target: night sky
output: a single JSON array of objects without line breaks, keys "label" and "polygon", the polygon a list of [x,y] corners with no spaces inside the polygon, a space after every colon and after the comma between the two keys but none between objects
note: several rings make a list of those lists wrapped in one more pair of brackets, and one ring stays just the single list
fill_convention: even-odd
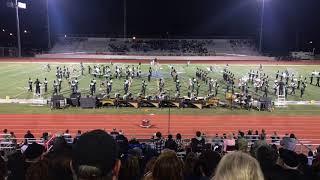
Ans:
[{"label": "night sky", "polygon": [[[260,24],[261,0],[127,0],[127,26],[128,36],[166,38],[184,37],[235,36],[258,38],[259,22]],[[320,20],[319,0],[265,0],[266,4],[265,10],[264,43],[264,52],[280,52],[298,49],[309,49],[313,47],[320,48]],[[53,39],[58,34],[97,34],[109,36],[122,36],[123,32],[123,0],[49,0],[49,7],[52,35]],[[34,47],[46,47],[46,11],[45,0],[20,0],[26,2],[28,9],[20,11],[21,23],[21,30],[28,29],[28,34],[23,34],[23,46]],[[6,7],[7,0],[0,0],[0,44],[5,45],[13,41],[15,37],[9,37],[9,32],[15,33],[15,10]],[[307,43],[313,41],[312,45]],[[2,32],[3,28],[7,32]]]}]

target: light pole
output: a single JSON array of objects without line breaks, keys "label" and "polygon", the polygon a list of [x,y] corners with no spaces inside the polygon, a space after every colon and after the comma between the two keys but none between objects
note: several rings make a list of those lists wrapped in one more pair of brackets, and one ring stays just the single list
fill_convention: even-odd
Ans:
[{"label": "light pole", "polygon": [[126,39],[127,35],[127,2],[128,1],[124,0],[124,8],[123,6],[124,12],[123,27],[124,28],[123,31],[123,35],[124,41]]},{"label": "light pole", "polygon": [[18,0],[15,0],[16,17],[17,31],[17,36],[18,52],[18,57],[21,57],[21,46],[20,31],[20,26],[19,13]]},{"label": "light pole", "polygon": [[51,38],[50,29],[50,25],[49,10],[49,0],[46,0],[46,10],[47,22],[47,26],[48,30],[47,28],[48,38],[48,50],[52,49],[51,48]]},{"label": "light pole", "polygon": [[259,52],[262,53],[263,43],[263,34],[264,18],[265,4],[265,0],[262,0],[262,4],[261,15],[260,26],[260,30],[259,45]]}]

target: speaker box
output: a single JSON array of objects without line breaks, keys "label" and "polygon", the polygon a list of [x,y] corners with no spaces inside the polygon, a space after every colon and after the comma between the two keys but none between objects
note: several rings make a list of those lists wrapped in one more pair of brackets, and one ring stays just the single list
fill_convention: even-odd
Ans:
[{"label": "speaker box", "polygon": [[96,108],[96,105],[97,101],[95,97],[84,97],[80,98],[80,107],[83,108]]},{"label": "speaker box", "polygon": [[72,93],[70,96],[70,101],[67,103],[73,106],[80,106],[80,103],[81,93]]}]

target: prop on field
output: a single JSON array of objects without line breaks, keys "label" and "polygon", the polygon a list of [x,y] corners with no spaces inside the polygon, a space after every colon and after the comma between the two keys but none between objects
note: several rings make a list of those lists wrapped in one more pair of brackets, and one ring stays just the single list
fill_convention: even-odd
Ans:
[{"label": "prop on field", "polygon": [[143,119],[141,122],[140,127],[143,128],[148,128],[152,127],[152,126],[149,119]]}]

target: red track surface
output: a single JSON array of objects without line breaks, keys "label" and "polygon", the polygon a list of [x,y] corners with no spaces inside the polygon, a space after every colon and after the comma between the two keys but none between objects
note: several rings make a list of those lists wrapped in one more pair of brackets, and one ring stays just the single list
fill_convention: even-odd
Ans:
[{"label": "red track surface", "polygon": [[[18,137],[22,137],[25,134],[26,130],[30,130],[38,137],[40,137],[41,133],[46,131],[51,133],[62,132],[68,129],[74,134],[78,130],[82,130],[84,131],[99,128],[109,131],[113,128],[121,129],[130,137],[134,136],[148,138],[157,131],[167,134],[168,128],[168,115],[48,115],[33,115],[0,115],[0,127],[9,129],[10,131],[14,131]],[[215,116],[171,115],[170,134],[181,133],[186,137],[190,137],[194,135],[197,130],[199,130],[209,135],[213,135],[216,133],[222,133],[235,132],[239,130],[247,131],[249,129],[258,130],[265,129],[270,135],[273,131],[277,131],[281,135],[287,133],[295,133],[299,139],[320,139],[320,135],[319,131],[320,127],[320,118],[315,116],[271,116],[249,116],[239,115],[235,116],[231,115]],[[146,129],[140,127],[141,119],[150,119],[153,127]],[[312,143],[320,143],[320,140],[316,140]]]}]

